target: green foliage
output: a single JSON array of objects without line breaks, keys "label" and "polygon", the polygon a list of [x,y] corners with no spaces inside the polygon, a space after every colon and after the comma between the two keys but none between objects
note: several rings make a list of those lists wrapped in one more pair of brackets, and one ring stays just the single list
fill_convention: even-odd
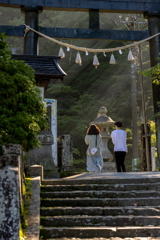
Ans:
[{"label": "green foliage", "polygon": [[[4,25],[17,26],[21,25],[25,23],[24,19],[25,17],[25,15],[21,13],[20,9],[15,8],[1,7],[0,8],[0,19],[1,25]],[[13,37],[8,37],[6,40],[9,44],[11,47],[16,49],[16,53],[19,54],[23,54],[23,43],[24,39],[23,38]]]},{"label": "green foliage", "polygon": [[149,122],[150,126],[150,130],[152,135],[151,136],[151,146],[156,146],[156,133],[155,122],[153,121],[151,121]]},{"label": "green foliage", "polygon": [[[141,74],[144,76],[152,79],[152,83],[158,85],[160,84],[160,63],[158,63],[153,67],[151,67],[151,68],[144,71],[140,71],[140,75]],[[158,100],[156,103],[158,106],[159,109],[160,107],[160,103]],[[156,116],[160,116],[160,114],[158,111],[155,116],[156,118]],[[157,59],[160,60],[160,58]],[[153,119],[153,116],[152,117]]]},{"label": "green foliage", "polygon": [[79,152],[78,148],[74,148],[73,146],[72,151],[72,153],[78,156],[80,156],[80,152]]},{"label": "green foliage", "polygon": [[25,240],[25,235],[21,225],[20,224],[19,234],[20,240]]},{"label": "green foliage", "polygon": [[73,164],[75,168],[76,174],[83,172],[84,172],[88,171],[86,169],[86,159],[75,159],[74,157]]},{"label": "green foliage", "polygon": [[21,144],[26,152],[27,151],[37,146],[40,146],[40,142],[37,140],[36,135],[40,133],[47,125],[46,114],[46,109],[44,105],[41,100],[40,93],[39,89],[36,87],[34,77],[34,70],[28,65],[21,61],[11,59],[11,55],[7,48],[8,46],[4,40],[4,36],[2,33],[0,36],[0,95],[1,106],[0,104],[0,144],[4,145],[10,143]]},{"label": "green foliage", "polygon": [[158,85],[159,83],[160,85],[160,63],[157,63],[155,66],[147,70],[139,72],[141,73],[141,74],[145,76],[150,78],[150,77],[152,78],[152,82]]},{"label": "green foliage", "polygon": [[8,50],[8,46],[7,42],[3,41],[7,38],[6,37],[4,33],[1,33],[0,36],[0,54],[1,58],[3,58],[5,60],[9,60],[11,56],[11,52]]},{"label": "green foliage", "polygon": [[[21,10],[20,9],[12,8],[4,7],[0,7],[0,22],[4,25],[19,25],[24,23],[24,20],[23,20],[25,15],[21,13]],[[21,19],[22,21],[19,20]]]}]

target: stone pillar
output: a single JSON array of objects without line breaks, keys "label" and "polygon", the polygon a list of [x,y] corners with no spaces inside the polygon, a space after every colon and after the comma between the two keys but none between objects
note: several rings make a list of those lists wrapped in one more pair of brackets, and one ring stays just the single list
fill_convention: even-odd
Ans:
[{"label": "stone pillar", "polygon": [[43,166],[39,165],[33,165],[29,167],[28,172],[29,170],[29,175],[32,177],[38,176],[37,177],[39,176],[41,180],[41,183],[44,179],[43,175],[44,173]]},{"label": "stone pillar", "polygon": [[58,166],[57,155],[57,100],[53,99],[49,99],[45,98],[44,101],[48,110],[48,120],[49,128],[51,132],[51,133],[53,136],[52,153],[54,163],[56,167]]},{"label": "stone pillar", "polygon": [[51,132],[52,131],[42,131],[40,136],[39,134],[37,137],[40,141],[42,143],[42,147],[40,149],[36,148],[35,148],[27,153],[26,158],[25,164],[25,168],[29,175],[29,167],[33,165],[39,165],[43,166],[44,172],[44,178],[57,178],[59,177],[59,173],[58,173],[53,160],[52,152],[53,136]]},{"label": "stone pillar", "polygon": [[64,135],[59,137],[59,149],[58,153],[59,152],[58,156],[59,162],[58,161],[59,171],[61,172],[70,171],[74,171],[73,162],[72,145],[72,140],[70,135]]},{"label": "stone pillar", "polygon": [[3,154],[0,158],[0,239],[3,240],[10,239],[15,240],[19,239],[20,221],[20,208],[22,203],[21,194],[21,163],[21,146],[17,144],[8,144],[10,145],[3,146],[2,151],[3,149]]},{"label": "stone pillar", "polygon": [[[150,36],[160,32],[160,12],[146,12],[144,15],[144,17],[148,19],[148,25]],[[150,51],[150,55],[151,67],[155,66],[159,61],[157,58],[160,57],[160,35],[157,35],[159,36],[153,38],[149,41]],[[157,104],[157,102],[160,102],[160,85],[157,85],[153,83],[152,85],[153,97],[154,111],[155,115],[160,113],[160,104]],[[159,170],[160,168],[160,115],[155,117],[156,129],[157,144],[158,154],[158,158]]]},{"label": "stone pillar", "polygon": [[25,168],[29,175],[29,166],[35,165],[39,165],[43,166],[44,172],[44,178],[59,178],[59,174],[57,171],[58,164],[57,161],[57,101],[54,99],[44,99],[44,101],[48,110],[48,129],[44,131],[42,131],[40,135],[37,136],[41,143],[42,143],[42,147],[40,148],[41,149],[35,148],[27,153],[27,159],[25,162]]},{"label": "stone pillar", "polygon": [[[32,28],[38,31],[38,23],[39,13],[41,13],[43,9],[43,8],[39,6],[35,7],[23,6],[21,9],[22,13],[26,14],[25,15],[25,24],[30,26]],[[33,31],[29,31],[26,35],[24,39],[24,54],[29,55],[38,55],[38,34],[34,33]]]}]

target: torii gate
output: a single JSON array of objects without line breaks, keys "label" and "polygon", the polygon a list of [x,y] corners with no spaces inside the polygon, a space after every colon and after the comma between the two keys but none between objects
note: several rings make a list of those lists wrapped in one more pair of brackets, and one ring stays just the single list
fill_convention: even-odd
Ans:
[{"label": "torii gate", "polygon": [[[0,6],[7,7],[16,8],[20,8],[25,15],[25,24],[36,30],[41,32],[48,36],[55,38],[71,38],[104,40],[108,40],[139,41],[160,32],[160,0],[96,0],[98,1],[92,0],[36,0],[0,0]],[[38,18],[39,14],[44,10],[75,11],[83,11],[89,13],[89,29],[54,28],[50,28],[42,27],[38,26]],[[109,30],[105,30],[99,29],[99,12],[120,13],[128,13],[143,14],[148,20],[148,31],[131,31]],[[24,40],[24,54],[33,55],[37,55],[38,35],[31,31],[27,35]],[[158,37],[153,38],[149,41],[150,49],[150,55],[151,67],[156,65],[158,61],[157,58],[159,57],[160,49],[160,35],[156,36]],[[7,36],[23,37],[24,33],[24,26],[0,26],[0,32],[5,32]],[[155,114],[160,113],[160,105],[157,105],[158,100],[160,103],[160,85],[152,85],[153,94],[154,112]],[[155,120],[156,124],[157,148],[158,148],[159,168],[160,170],[160,116],[156,116]]]}]

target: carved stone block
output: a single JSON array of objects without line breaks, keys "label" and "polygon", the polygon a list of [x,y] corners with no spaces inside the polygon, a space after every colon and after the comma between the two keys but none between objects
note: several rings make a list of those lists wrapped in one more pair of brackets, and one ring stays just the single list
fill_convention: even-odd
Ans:
[{"label": "carved stone block", "polygon": [[108,161],[104,161],[103,166],[102,172],[117,172],[116,163],[114,162]]},{"label": "carved stone block", "polygon": [[7,154],[9,155],[4,155],[0,156],[0,168],[6,167],[8,166],[19,167],[20,161],[20,157],[19,155],[11,154],[12,155]]},{"label": "carved stone block", "polygon": [[40,176],[41,178],[41,182],[43,179],[43,166],[39,165],[33,165],[28,168],[29,174],[31,176]]},{"label": "carved stone block", "polygon": [[15,240],[19,239],[20,219],[20,196],[19,177],[18,168],[9,168],[9,167],[4,169],[0,169],[0,239],[3,240],[10,239]]},{"label": "carved stone block", "polygon": [[2,149],[3,155],[10,154],[12,154],[21,155],[22,151],[22,146],[19,144],[9,144],[2,146]]}]

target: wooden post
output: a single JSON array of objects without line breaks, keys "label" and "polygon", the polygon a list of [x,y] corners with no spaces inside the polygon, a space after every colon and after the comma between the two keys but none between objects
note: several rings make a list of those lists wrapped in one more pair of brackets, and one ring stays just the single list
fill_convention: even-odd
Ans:
[{"label": "wooden post", "polygon": [[[156,131],[157,145],[159,171],[160,169],[160,118],[159,114],[160,110],[160,105],[156,103],[160,101],[160,85],[158,85],[154,83],[152,83],[153,99],[154,110],[155,116]],[[144,17],[148,19],[148,27],[150,35],[151,36],[159,32],[160,32],[160,13],[159,11],[157,11],[152,12],[148,12],[144,13]],[[155,66],[159,61],[160,45],[160,37],[158,34],[158,36],[151,39],[150,39],[149,43],[150,49],[150,55],[151,67]]]},{"label": "wooden post", "polygon": [[[142,171],[147,171],[148,169],[147,162],[146,151],[146,147],[150,148],[148,149],[149,151],[148,150],[149,154],[149,169],[152,170],[151,159],[151,141],[150,126],[151,125],[147,124],[147,133],[145,134],[144,124],[142,124],[140,125],[141,135],[140,137],[141,141],[141,151],[142,167]],[[147,138],[148,142],[148,146],[146,146],[146,142],[145,138]]]},{"label": "wooden post", "polygon": [[[22,7],[21,10],[25,15],[25,24],[28,25],[32,28],[38,31],[38,27],[39,13],[41,13],[43,9],[42,7],[30,7],[26,6],[28,7]],[[29,55],[38,55],[39,48],[38,47],[38,34],[35,33],[31,31],[29,31],[26,36],[24,40],[24,54]]]},{"label": "wooden post", "polygon": [[90,9],[89,12],[89,28],[92,29],[99,29],[100,28],[99,17],[99,10],[94,9]]}]

